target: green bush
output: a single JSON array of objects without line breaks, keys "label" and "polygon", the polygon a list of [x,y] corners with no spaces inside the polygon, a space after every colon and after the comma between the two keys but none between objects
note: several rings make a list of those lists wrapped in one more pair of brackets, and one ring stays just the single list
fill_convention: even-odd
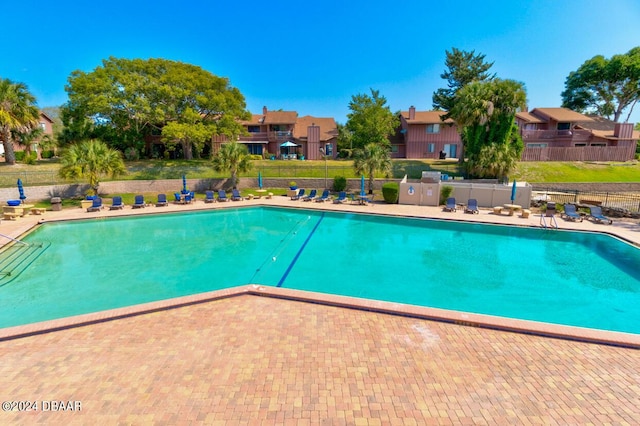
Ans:
[{"label": "green bush", "polygon": [[384,199],[386,203],[390,204],[394,204],[398,203],[399,195],[399,183],[395,182],[387,182],[382,185],[382,194]]},{"label": "green bush", "polygon": [[343,191],[346,189],[347,185],[347,179],[343,176],[335,176],[334,178],[333,187],[334,191],[338,192]]},{"label": "green bush", "polygon": [[124,155],[126,160],[131,161],[137,161],[139,158],[138,150],[134,147],[129,147],[125,149]]},{"label": "green bush", "polygon": [[261,160],[263,159],[262,155],[256,154],[250,154],[249,156],[251,160]]},{"label": "green bush", "polygon": [[54,154],[55,153],[51,150],[43,150],[41,153],[41,157],[44,159],[48,159],[53,158]]},{"label": "green bush", "polygon": [[16,151],[14,152],[16,160],[16,161],[20,162],[24,159],[25,155],[25,152],[23,151]]},{"label": "green bush", "polygon": [[445,204],[446,200],[450,197],[453,191],[453,187],[445,185],[441,187],[440,195],[439,204]]}]

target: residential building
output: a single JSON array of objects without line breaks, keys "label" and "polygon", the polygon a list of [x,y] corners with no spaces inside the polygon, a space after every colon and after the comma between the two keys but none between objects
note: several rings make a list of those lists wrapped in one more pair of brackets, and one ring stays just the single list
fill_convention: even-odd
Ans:
[{"label": "residential building", "polygon": [[391,154],[392,158],[408,158],[412,159],[423,158],[433,159],[444,158],[456,158],[461,153],[462,143],[456,126],[452,119],[442,120],[445,111],[416,111],[415,107],[411,106],[408,111],[402,111],[400,115],[400,129],[390,140],[392,150]]},{"label": "residential building", "polygon": [[[53,137],[53,119],[43,112],[41,110],[39,114],[38,124],[37,126],[43,130],[43,134],[36,140],[32,142],[30,147],[28,147],[30,152],[36,152],[38,159],[41,159],[41,154],[40,143],[45,136]],[[13,144],[14,152],[21,151],[25,150],[25,146],[14,141]],[[0,155],[4,155],[4,147],[2,143],[0,143]]]},{"label": "residential building", "polygon": [[617,123],[601,117],[584,115],[566,108],[536,108],[530,111],[524,111],[516,114],[516,124],[519,126],[525,149],[522,157],[523,161],[626,161],[634,159],[637,142],[640,137],[640,132],[634,131],[632,123]]},{"label": "residential building", "polygon": [[[270,158],[287,159],[301,159],[316,160],[324,158],[325,152],[328,157],[333,158],[337,157],[337,126],[334,118],[306,116],[298,117],[298,113],[294,111],[269,111],[265,105],[261,114],[253,114],[251,119],[241,122],[247,133],[238,137],[238,142],[245,144],[251,154],[262,155],[269,153]],[[226,142],[225,137],[214,137],[214,151],[221,144]]]}]

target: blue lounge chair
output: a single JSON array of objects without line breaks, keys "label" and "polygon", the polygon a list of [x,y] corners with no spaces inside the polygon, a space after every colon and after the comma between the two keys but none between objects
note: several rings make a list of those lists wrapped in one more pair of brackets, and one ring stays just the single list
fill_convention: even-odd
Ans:
[{"label": "blue lounge chair", "polygon": [[469,199],[464,211],[465,213],[478,214],[479,214],[478,205],[477,199]]},{"label": "blue lounge chair", "polygon": [[146,207],[146,206],[143,195],[136,195],[134,201],[134,205],[133,203],[132,208],[142,208]]},{"label": "blue lounge chair", "polygon": [[296,195],[292,196],[291,195],[291,200],[298,200],[303,197],[304,197],[305,191],[305,189],[300,189]]},{"label": "blue lounge chair", "polygon": [[583,217],[578,213],[575,205],[573,204],[565,204],[564,207],[564,211],[565,212],[561,213],[561,217],[570,220],[574,221],[578,220],[581,222],[583,221]]},{"label": "blue lounge chair", "polygon": [[102,209],[102,199],[99,197],[95,196],[92,201],[92,206],[91,206],[87,208],[87,212],[94,212],[98,211]]},{"label": "blue lounge chair", "polygon": [[589,208],[590,209],[590,213],[589,218],[598,223],[603,223],[612,224],[613,221],[610,218],[606,217],[602,214],[602,208],[598,206],[594,206]]},{"label": "blue lounge chair", "polygon": [[177,204],[184,204],[184,202],[182,198],[181,193],[175,192],[174,195],[174,203]]},{"label": "blue lounge chair", "polygon": [[454,197],[451,197],[447,198],[445,206],[443,210],[447,212],[454,212],[457,210],[456,207],[456,200]]},{"label": "blue lounge chair", "polygon": [[232,201],[242,201],[243,199],[243,198],[240,194],[240,192],[236,189],[232,189]]},{"label": "blue lounge chair", "polygon": [[314,199],[316,197],[317,191],[316,189],[312,189],[309,194],[303,197],[302,196],[302,201],[310,201]]},{"label": "blue lounge chair", "polygon": [[229,198],[227,198],[226,193],[224,190],[219,190],[218,193],[218,197],[217,201],[222,202],[230,201],[229,200]]},{"label": "blue lounge chair", "polygon": [[205,192],[205,200],[204,198],[205,203],[211,203],[215,202],[214,193],[214,192],[209,190]]},{"label": "blue lounge chair", "polygon": [[167,199],[166,194],[162,193],[160,194],[158,194],[157,198],[156,207],[159,207],[168,206],[168,202]]},{"label": "blue lounge chair", "polygon": [[327,189],[325,189],[322,194],[321,196],[315,198],[314,201],[318,202],[322,202],[326,201],[330,199],[330,191]]},{"label": "blue lounge chair", "polygon": [[339,204],[343,203],[347,201],[347,196],[345,191],[340,191],[337,198],[333,200],[333,203],[338,204]]},{"label": "blue lounge chair", "polygon": [[122,201],[122,197],[120,196],[114,196],[112,200],[112,203],[110,207],[108,208],[111,210],[123,209],[124,207],[124,205]]}]

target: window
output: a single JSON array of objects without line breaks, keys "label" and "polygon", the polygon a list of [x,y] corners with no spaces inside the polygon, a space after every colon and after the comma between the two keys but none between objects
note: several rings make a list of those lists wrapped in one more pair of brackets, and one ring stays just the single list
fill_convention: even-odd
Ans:
[{"label": "window", "polygon": [[249,154],[254,155],[262,155],[263,149],[263,148],[262,144],[246,144]]},{"label": "window", "polygon": [[571,123],[567,123],[561,122],[557,124],[557,130],[570,130],[571,128]]},{"label": "window", "polygon": [[591,143],[590,146],[599,147],[605,147],[608,145],[605,143]]},{"label": "window", "polygon": [[588,145],[585,143],[575,143],[574,146],[577,147],[584,147]]},{"label": "window", "polygon": [[38,123],[40,124],[40,128],[44,131],[46,131],[46,124],[47,123],[43,122]]},{"label": "window", "polygon": [[526,147],[527,146],[529,148],[544,148],[548,147],[548,144],[546,143],[527,143]]},{"label": "window", "polygon": [[427,148],[427,152],[430,153],[434,153],[435,151],[435,144],[433,143],[429,143]]},{"label": "window", "polygon": [[398,145],[392,144],[391,147],[391,153],[397,153],[399,152]]},{"label": "window", "polygon": [[432,134],[439,133],[439,124],[427,124],[426,127],[426,133],[430,133]]},{"label": "window", "polygon": [[249,133],[259,133],[260,131],[260,126],[255,126],[250,125],[247,129]]}]

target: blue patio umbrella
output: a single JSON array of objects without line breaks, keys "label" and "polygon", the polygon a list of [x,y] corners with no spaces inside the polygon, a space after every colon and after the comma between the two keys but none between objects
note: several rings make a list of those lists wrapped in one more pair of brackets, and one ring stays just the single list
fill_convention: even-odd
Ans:
[{"label": "blue patio umbrella", "polygon": [[184,174],[182,175],[183,187],[183,193],[187,193],[187,186],[186,175]]},{"label": "blue patio umbrella", "polygon": [[512,187],[511,198],[512,205],[514,203],[516,196],[516,190],[517,192],[516,184],[516,180],[514,179]]},{"label": "blue patio umbrella", "polygon": [[27,197],[25,196],[24,191],[23,184],[20,178],[17,181],[18,191],[19,189],[19,197],[22,203],[24,203],[24,201]]},{"label": "blue patio umbrella", "polygon": [[365,178],[363,174],[361,177],[361,194],[363,197],[366,193],[365,192]]},{"label": "blue patio umbrella", "polygon": [[262,176],[260,170],[258,176],[258,181],[259,189],[262,189],[263,185]]}]

